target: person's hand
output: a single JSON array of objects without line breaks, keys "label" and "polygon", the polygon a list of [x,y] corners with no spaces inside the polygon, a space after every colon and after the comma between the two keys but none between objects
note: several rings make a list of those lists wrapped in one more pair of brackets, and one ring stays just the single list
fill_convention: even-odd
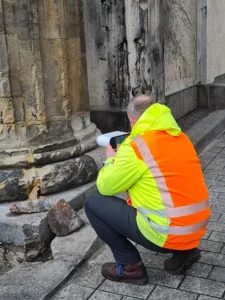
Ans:
[{"label": "person's hand", "polygon": [[[112,148],[110,144],[109,143],[107,147],[106,154],[107,158],[114,157],[116,155],[116,151]],[[120,145],[118,145],[117,147],[117,151],[118,149]]]}]

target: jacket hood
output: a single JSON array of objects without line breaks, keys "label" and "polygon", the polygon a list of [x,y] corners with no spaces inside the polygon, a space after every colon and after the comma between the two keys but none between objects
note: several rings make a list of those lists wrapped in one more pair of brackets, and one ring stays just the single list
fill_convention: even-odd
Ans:
[{"label": "jacket hood", "polygon": [[181,134],[181,130],[171,113],[171,111],[167,106],[157,103],[155,104],[154,104],[145,111],[134,126],[131,133],[130,137],[132,138],[138,135],[142,134],[147,131],[154,131],[158,130],[161,131],[165,131],[169,134],[173,136],[178,136]]}]

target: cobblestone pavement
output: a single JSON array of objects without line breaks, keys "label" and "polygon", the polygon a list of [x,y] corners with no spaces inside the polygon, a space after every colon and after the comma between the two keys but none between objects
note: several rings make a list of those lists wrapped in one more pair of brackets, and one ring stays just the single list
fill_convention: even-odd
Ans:
[{"label": "cobblestone pavement", "polygon": [[163,270],[163,262],[166,256],[155,253],[138,246],[143,260],[148,269],[149,283],[143,286],[138,286],[114,283],[103,279],[100,273],[102,263],[113,260],[112,256],[108,248],[105,246],[80,270],[71,279],[53,299],[56,300],[63,299],[70,300],[74,299],[79,300],[133,300],[137,299],[160,300],[208,300],[225,299],[225,131],[221,136],[210,145],[200,156],[201,161],[205,176],[206,182],[209,188],[211,209],[212,213],[206,234],[199,247],[202,251],[202,258],[185,275],[179,275],[175,276],[167,274]]}]

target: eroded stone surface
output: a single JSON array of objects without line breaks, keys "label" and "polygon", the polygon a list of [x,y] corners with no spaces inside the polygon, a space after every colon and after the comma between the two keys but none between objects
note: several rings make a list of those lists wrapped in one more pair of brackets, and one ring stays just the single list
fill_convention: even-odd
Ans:
[{"label": "eroded stone surface", "polygon": [[61,200],[58,202],[49,210],[48,215],[48,220],[51,230],[58,236],[65,236],[73,232],[78,229],[82,226],[83,222],[70,205],[64,200]]},{"label": "eroded stone surface", "polygon": [[1,204],[0,209],[0,239],[5,245],[18,247],[18,251],[28,251],[34,249],[39,253],[43,251],[53,238],[52,233],[48,224],[47,215],[46,213],[40,213],[29,215],[23,215],[19,216],[11,214],[9,215],[8,204]]},{"label": "eroded stone surface", "polygon": [[17,168],[0,170],[0,202],[18,200],[26,200],[34,186],[38,183],[39,187],[38,192],[39,196],[59,192],[68,189],[77,187],[92,181],[96,179],[98,171],[97,166],[93,158],[87,155],[85,155],[80,157],[48,165],[41,167],[27,169]]},{"label": "eroded stone surface", "polygon": [[[60,1],[47,2],[33,1],[0,1],[0,125],[0,201],[26,200],[35,181],[40,180],[41,184],[40,189],[41,194],[49,194],[75,187],[95,179],[97,172],[97,168],[92,158],[82,156],[87,152],[97,148],[96,136],[99,132],[95,124],[90,122],[87,76],[84,41],[84,26],[82,10],[82,2],[76,5],[69,1],[65,5]],[[33,180],[29,181],[23,176],[24,168],[35,171]]]},{"label": "eroded stone surface", "polygon": [[[53,237],[53,234],[48,223],[47,213],[45,212],[30,214],[26,214],[20,215],[10,214],[9,207],[9,203],[2,203],[0,206],[0,241],[9,248],[11,249],[16,247],[15,251],[19,253],[25,253],[25,259],[29,259],[34,258],[46,248],[46,245],[49,245]],[[73,209],[77,210],[81,208],[88,194],[96,189],[94,181],[88,184],[75,189],[70,190],[65,192],[46,197],[43,200],[47,201],[50,207],[56,204],[60,199],[64,199],[70,204]]]},{"label": "eroded stone surface", "polygon": [[43,212],[48,211],[50,208],[50,206],[47,200],[45,199],[41,199],[37,200],[32,200],[15,203],[10,205],[9,208],[10,212],[16,214],[25,214]]}]

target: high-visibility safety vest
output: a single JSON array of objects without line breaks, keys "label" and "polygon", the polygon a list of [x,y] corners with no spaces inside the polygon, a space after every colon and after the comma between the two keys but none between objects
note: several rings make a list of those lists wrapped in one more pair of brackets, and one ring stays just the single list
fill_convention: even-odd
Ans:
[{"label": "high-visibility safety vest", "polygon": [[[136,154],[139,159],[145,162],[155,181],[155,188],[152,186],[152,199],[145,203],[145,206],[139,206],[134,199],[128,199],[128,203],[137,208],[137,221],[139,229],[147,239],[151,240],[163,248],[178,250],[185,250],[197,247],[202,237],[205,233],[210,214],[210,209],[208,201],[208,194],[196,153],[192,144],[185,134],[182,133],[179,138],[175,138],[162,131],[149,131],[144,134],[135,137],[130,143]],[[188,157],[188,163],[182,164],[183,161],[182,156]],[[158,236],[156,240],[153,236]],[[157,205],[160,209],[156,209]],[[193,188],[193,181],[195,184]]]}]

